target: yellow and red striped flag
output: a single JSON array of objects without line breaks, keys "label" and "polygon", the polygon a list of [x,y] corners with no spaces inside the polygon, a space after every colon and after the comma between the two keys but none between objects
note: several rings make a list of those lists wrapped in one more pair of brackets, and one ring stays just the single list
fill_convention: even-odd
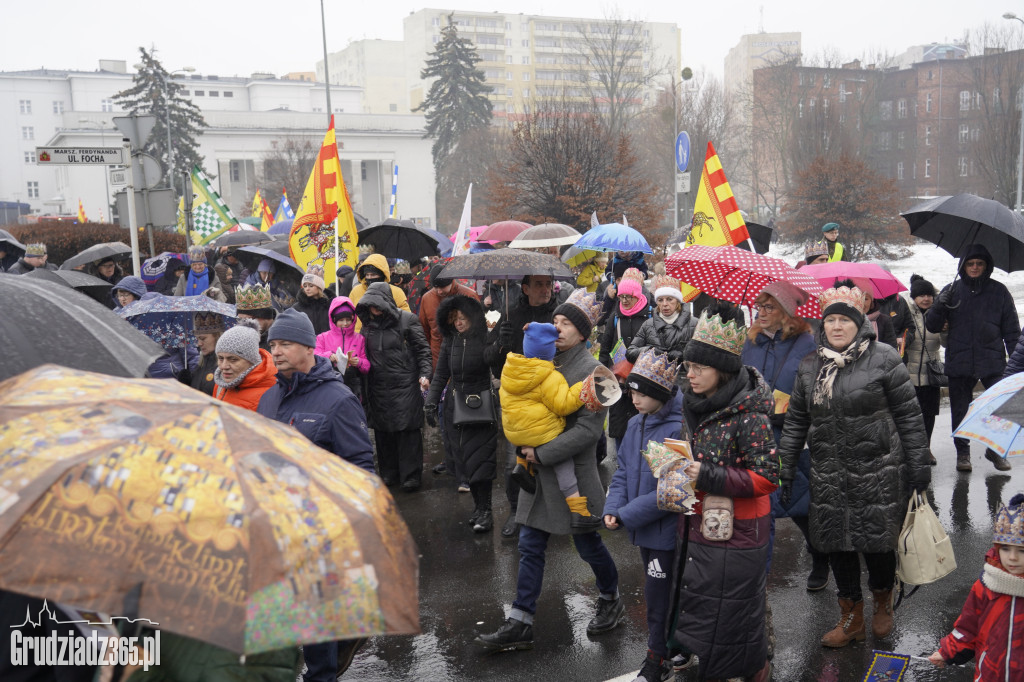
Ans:
[{"label": "yellow and red striped flag", "polygon": [[[721,162],[711,142],[709,141],[699,185],[689,234],[686,239],[684,248],[695,244],[711,246],[735,245],[749,239],[748,231],[724,172]],[[683,282],[682,289],[685,301],[691,301],[700,293],[697,289]]]},{"label": "yellow and red striped flag", "polygon": [[78,223],[83,224],[87,222],[87,218],[85,214],[83,204],[80,198],[78,204],[78,212],[77,219]]},{"label": "yellow and red striped flag", "polygon": [[267,232],[274,223],[273,214],[267,202],[260,196],[262,223],[261,221],[260,231]]},{"label": "yellow and red striped flag", "polygon": [[258,188],[253,199],[251,210],[251,216],[253,217],[262,216],[262,206],[263,200],[261,194],[261,192]]}]

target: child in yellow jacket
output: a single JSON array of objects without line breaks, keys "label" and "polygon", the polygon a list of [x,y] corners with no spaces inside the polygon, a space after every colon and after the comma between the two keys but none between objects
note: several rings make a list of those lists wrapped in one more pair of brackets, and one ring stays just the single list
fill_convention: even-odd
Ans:
[{"label": "child in yellow jacket", "polygon": [[[536,487],[532,467],[521,454],[521,447],[539,447],[561,434],[565,427],[565,417],[577,411],[584,403],[581,397],[583,381],[570,387],[562,374],[555,370],[553,360],[558,332],[553,324],[531,323],[526,327],[523,343],[524,354],[509,353],[502,372],[499,391],[502,409],[502,423],[506,439],[517,447],[517,463],[511,475],[527,493],[534,494]],[[579,494],[573,459],[569,458],[553,466],[557,481],[572,514],[571,526],[575,529],[595,529],[602,526],[602,518],[590,514],[587,508],[587,498]]]}]

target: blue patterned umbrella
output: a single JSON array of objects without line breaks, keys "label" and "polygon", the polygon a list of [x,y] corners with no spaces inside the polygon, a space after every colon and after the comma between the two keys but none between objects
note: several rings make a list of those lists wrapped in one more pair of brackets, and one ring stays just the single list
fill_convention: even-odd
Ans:
[{"label": "blue patterned umbrella", "polygon": [[222,315],[225,321],[225,327],[229,328],[235,324],[236,310],[234,305],[219,302],[205,296],[186,296],[180,297],[166,296],[151,291],[141,299],[114,311],[167,350],[189,346],[195,347],[197,343],[193,329],[193,315],[200,312],[215,313]]},{"label": "blue patterned umbrella", "polygon": [[1021,389],[1024,389],[1024,373],[1013,375],[1002,380],[988,389],[972,402],[968,412],[954,433],[954,437],[966,438],[981,443],[1004,457],[1024,454],[1024,419],[1017,405],[1020,401]]},{"label": "blue patterned umbrella", "polygon": [[579,239],[573,246],[579,250],[604,251],[608,252],[615,251],[641,252],[649,254],[654,252],[642,234],[634,228],[618,223],[608,223],[592,228]]}]

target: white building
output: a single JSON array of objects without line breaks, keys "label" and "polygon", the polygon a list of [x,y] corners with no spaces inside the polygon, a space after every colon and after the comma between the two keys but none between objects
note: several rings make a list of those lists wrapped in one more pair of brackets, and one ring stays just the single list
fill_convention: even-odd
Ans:
[{"label": "white building", "polygon": [[800,56],[802,49],[802,36],[800,32],[766,33],[762,33],[742,35],[737,44],[729,50],[725,59],[723,83],[727,91],[733,92],[747,88],[752,81],[754,70],[775,65],[789,58]]},{"label": "white building", "polygon": [[[89,218],[109,217],[106,174],[102,167],[42,167],[35,165],[35,146],[107,144],[120,140],[111,119],[120,114],[113,102],[113,95],[132,83],[124,62],[103,61],[96,72],[44,70],[0,73],[0,178],[0,201],[27,201],[35,213],[75,213],[80,198]],[[271,150],[271,143],[289,137],[307,138],[319,144],[326,128],[326,95],[324,83],[278,79],[267,73],[245,78],[189,74],[175,77],[187,96],[201,108],[208,127],[199,138],[199,148],[224,200],[241,216],[247,215],[265,154]],[[362,114],[360,88],[331,85],[331,99],[342,169],[354,209],[372,222],[385,217],[389,199],[393,164],[399,164],[400,182],[397,205],[401,216],[431,227],[435,226],[434,179],[429,140],[423,139],[423,116]]]},{"label": "white building", "polygon": [[[369,114],[410,113],[404,46],[402,41],[374,39],[354,41],[341,51],[328,54],[328,73],[331,84],[353,86],[361,89],[361,111]],[[316,80],[324,82],[324,60],[319,60],[316,65]]]}]

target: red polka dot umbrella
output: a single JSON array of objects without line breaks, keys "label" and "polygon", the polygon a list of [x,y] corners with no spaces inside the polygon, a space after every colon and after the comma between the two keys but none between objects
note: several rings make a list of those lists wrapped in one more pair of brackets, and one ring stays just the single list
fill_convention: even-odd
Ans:
[{"label": "red polka dot umbrella", "polygon": [[752,306],[763,289],[772,282],[784,280],[811,295],[810,300],[795,310],[798,317],[821,318],[821,311],[817,299],[824,289],[815,278],[800,272],[779,259],[751,252],[732,246],[719,246],[715,247],[692,245],[673,254],[665,261],[666,273],[714,297],[741,305]]}]

